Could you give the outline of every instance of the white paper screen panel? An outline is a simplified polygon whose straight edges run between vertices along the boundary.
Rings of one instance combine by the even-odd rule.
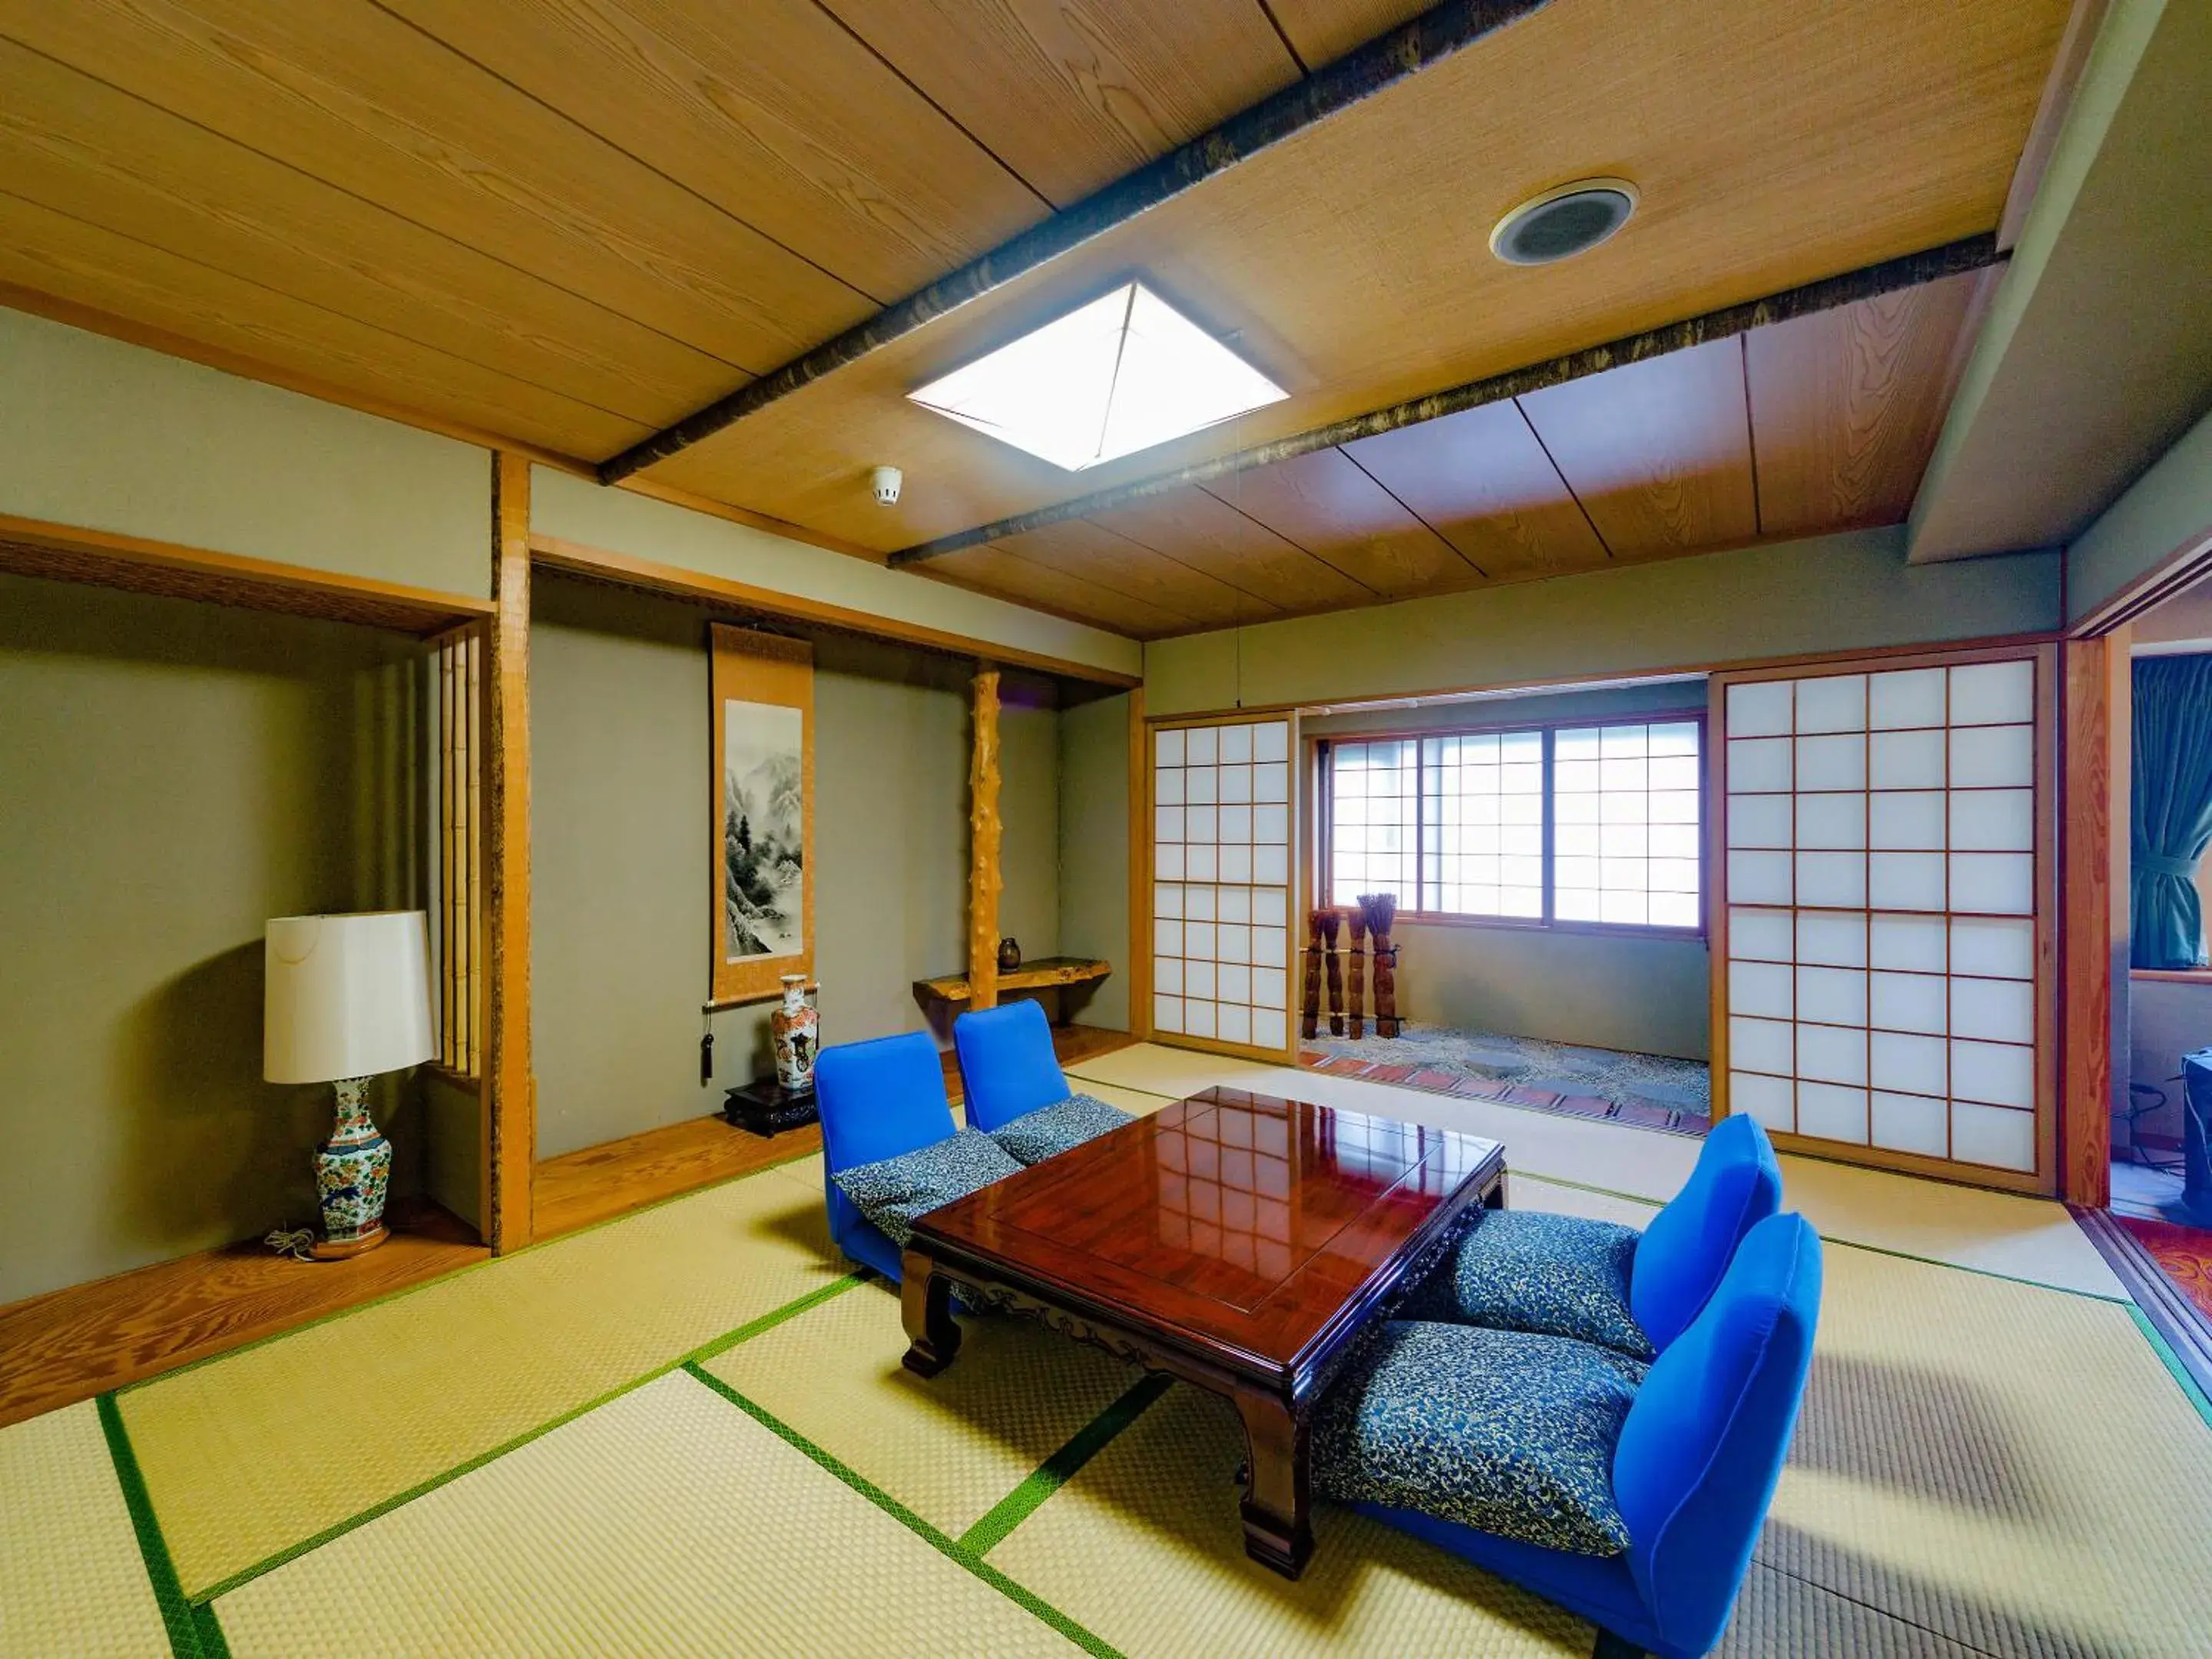
[[[1156,731],[1152,735],[1153,867],[1153,1030],[1169,1040],[1182,1036],[1276,1051],[1287,1051],[1291,932],[1291,727],[1285,720],[1262,720]]]
[[[2039,1054],[2049,1039],[2039,1005],[2038,659],[2010,659],[1734,683],[1723,688],[1718,748],[1726,757],[1722,908],[1728,938],[1724,975],[1729,1109],[1806,1139],[2025,1173],[2037,1171]]]

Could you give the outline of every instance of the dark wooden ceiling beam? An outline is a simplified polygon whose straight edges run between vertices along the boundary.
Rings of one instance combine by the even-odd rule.
[[[790,394],[1103,235],[1129,221],[1543,8],[1550,0],[1444,0],[1425,13],[1056,214],[884,311],[603,462],[597,470],[602,483],[613,483],[681,452]]]
[[[1777,324],[1993,265],[2002,260],[1993,234],[1984,234],[1682,320],[1190,465],[1154,477],[1039,507],[894,552],[887,561],[892,567],[908,566],[1024,532],[1118,508],[1175,490],[1513,398]]]

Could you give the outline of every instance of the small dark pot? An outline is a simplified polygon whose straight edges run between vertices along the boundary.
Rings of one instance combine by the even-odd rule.
[[[1022,955],[1018,941],[1009,936],[1000,942],[997,953],[998,968],[1003,972],[1012,972],[1021,967]]]

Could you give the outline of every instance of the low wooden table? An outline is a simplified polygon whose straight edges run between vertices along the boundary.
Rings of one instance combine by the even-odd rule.
[[[1293,1578],[1310,1554],[1309,1420],[1312,1408],[1366,1328],[1388,1313],[1506,1188],[1503,1146],[1487,1139],[1296,1101],[1213,1088],[923,1216],[902,1258],[906,1367],[928,1377],[952,1362],[961,1337],[949,1303],[954,1285],[976,1307],[1019,1315],[1230,1398],[1244,1424],[1249,1456],[1242,1514],[1249,1555]]]

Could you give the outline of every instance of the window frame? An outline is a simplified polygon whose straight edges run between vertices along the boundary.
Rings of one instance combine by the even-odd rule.
[[[1415,848],[1413,854],[1416,898],[1425,885],[1421,817],[1426,763],[1420,744],[1425,739],[1534,732],[1541,735],[1543,776],[1541,798],[1542,915],[1519,917],[1425,909],[1401,902],[1395,917],[1419,925],[1637,938],[1708,940],[1711,892],[1711,771],[1709,764],[1708,707],[1702,706],[1608,716],[1577,716],[1310,735],[1315,821],[1313,875],[1318,908],[1342,908],[1334,903],[1335,798],[1332,757],[1338,744],[1413,742],[1415,746]],[[1555,734],[1563,730],[1689,723],[1697,728],[1699,810],[1698,842],[1699,921],[1693,927],[1560,919],[1556,914]]]

